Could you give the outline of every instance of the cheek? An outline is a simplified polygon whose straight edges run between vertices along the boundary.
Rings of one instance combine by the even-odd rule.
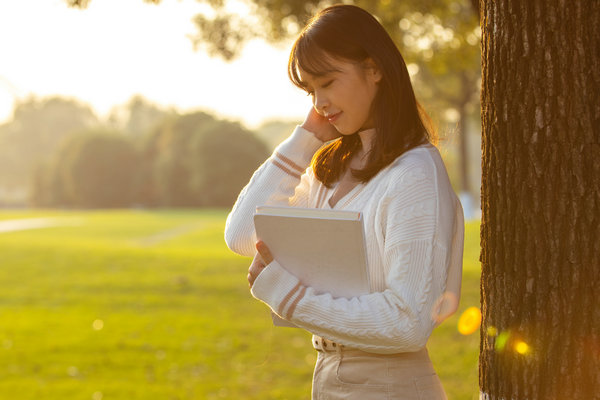
[[[363,93],[361,97],[360,98],[360,102],[356,104],[358,105],[356,106],[360,108],[360,113],[364,115],[364,116],[368,116],[371,112],[371,108],[374,98],[373,94],[366,92],[368,93]]]

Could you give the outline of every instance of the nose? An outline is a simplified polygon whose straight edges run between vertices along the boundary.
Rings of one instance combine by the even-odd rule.
[[[313,105],[315,109],[320,115],[324,115],[326,111],[329,106],[329,102],[322,92],[320,93],[316,91],[315,92],[313,96]]]

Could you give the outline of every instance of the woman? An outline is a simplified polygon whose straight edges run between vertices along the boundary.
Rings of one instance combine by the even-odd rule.
[[[404,60],[384,28],[367,12],[355,6],[337,5],[319,12],[304,29],[292,48],[288,69],[291,81],[312,96],[313,106],[305,120],[257,171],[241,193],[228,218],[225,233],[228,246],[237,253],[255,257],[248,274],[252,294],[269,306],[282,317],[313,333],[313,346],[319,351],[313,379],[313,399],[446,399],[425,347],[434,326],[457,309],[462,265],[463,229],[462,207],[452,189],[439,152],[431,143],[433,134],[428,130],[414,95]],[[363,213],[371,293],[351,299],[333,297],[327,293],[319,293],[304,285],[273,258],[264,243],[256,241],[252,219],[256,206],[262,204],[355,210]]]

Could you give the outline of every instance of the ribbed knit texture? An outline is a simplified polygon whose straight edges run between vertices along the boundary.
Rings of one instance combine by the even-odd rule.
[[[355,298],[333,298],[329,293],[319,293],[304,285],[275,260],[263,270],[252,286],[252,294],[270,306],[274,312],[313,333],[347,346],[375,353],[392,353],[416,351],[424,347],[435,323],[431,316],[433,307],[446,289],[446,282],[452,282],[453,287],[449,289],[459,297],[464,225],[461,206],[453,191],[438,150],[433,145],[424,145],[406,152],[365,184],[360,184],[337,202],[334,208],[363,212],[371,293]],[[330,208],[328,201],[336,187],[327,188],[317,180],[309,167],[311,157],[323,143],[301,127],[297,127],[293,133],[254,174],[249,183],[242,191],[227,220],[224,238],[231,249],[241,255],[254,256],[256,238],[253,222],[253,216],[257,205],[288,205],[302,207]],[[450,270],[454,279],[447,279]]]

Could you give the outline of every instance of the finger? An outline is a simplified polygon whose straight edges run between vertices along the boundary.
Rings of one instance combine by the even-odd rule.
[[[249,270],[247,277],[247,278],[251,288],[253,284],[257,277],[260,272],[260,269],[256,267],[252,266]]]
[[[268,265],[269,264],[273,261],[273,257],[271,253],[269,248],[261,241],[256,242],[256,247],[264,263]]]
[[[262,270],[265,266],[261,259],[260,260],[260,256],[257,255],[254,259],[249,268],[247,278],[249,283],[251,287],[258,276]]]

